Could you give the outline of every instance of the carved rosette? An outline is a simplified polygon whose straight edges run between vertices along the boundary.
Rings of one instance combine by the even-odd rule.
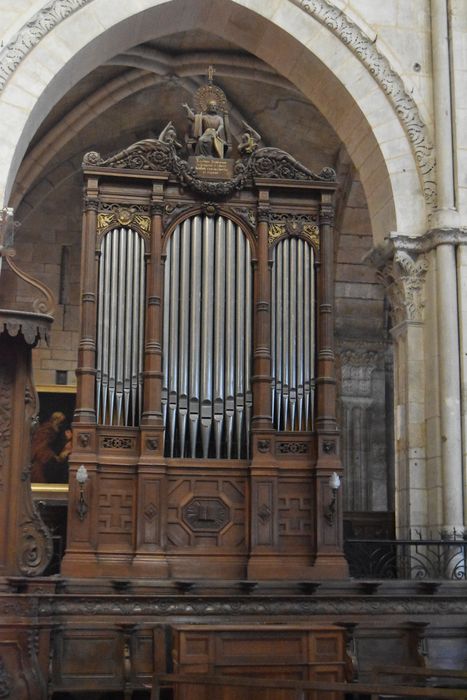
[[[405,321],[416,322],[423,322],[423,312],[425,304],[425,297],[424,284],[429,265],[427,258],[424,254],[417,256],[398,249],[395,254],[393,260],[388,263],[379,274],[380,281],[385,285],[391,308],[393,327]]]

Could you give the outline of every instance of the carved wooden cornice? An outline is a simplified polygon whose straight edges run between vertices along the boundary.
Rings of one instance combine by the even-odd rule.
[[[294,180],[320,183],[335,183],[336,174],[332,168],[326,167],[318,174],[310,170],[286,152],[276,148],[261,148],[256,150],[248,157],[237,160],[234,167],[234,175],[231,179],[221,180],[210,180],[199,177],[194,169],[189,163],[178,156],[173,145],[154,139],[146,139],[132,145],[107,159],[101,157],[99,153],[92,151],[85,154],[82,167],[114,168],[134,170],[167,172],[174,176],[181,184],[201,194],[211,197],[226,197],[248,185],[256,178],[267,179]]]

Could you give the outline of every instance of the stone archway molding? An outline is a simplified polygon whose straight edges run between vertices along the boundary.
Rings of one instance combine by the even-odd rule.
[[[365,66],[388,97],[410,141],[422,179],[425,200],[431,210],[436,206],[435,158],[433,145],[415,100],[408,94],[402,79],[392,67],[387,57],[382,54],[368,35],[342,11],[326,0],[289,0],[327,28],[346,45]],[[31,18],[0,53],[0,92],[21,62],[40,40],[58,24],[93,0],[52,0]]]

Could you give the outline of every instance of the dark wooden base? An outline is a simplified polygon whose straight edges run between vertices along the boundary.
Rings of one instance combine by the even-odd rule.
[[[463,669],[467,664],[467,598],[464,582],[443,582],[429,594],[423,591],[417,582],[381,582],[377,587],[370,581],[297,581],[171,580],[103,578],[93,580],[58,577],[32,579],[0,577],[0,681],[15,700],[46,700],[47,692],[120,692],[129,698],[133,689],[143,689],[150,683],[153,672],[204,670],[259,675],[262,668],[269,673],[272,660],[282,675],[303,677],[304,669],[315,673],[327,666],[330,672],[349,679],[357,670],[361,681],[369,680],[371,667],[385,663]],[[318,647],[303,641],[321,629],[326,638],[330,629],[332,636],[321,649],[321,658],[312,658]],[[348,653],[342,659],[343,642]]]

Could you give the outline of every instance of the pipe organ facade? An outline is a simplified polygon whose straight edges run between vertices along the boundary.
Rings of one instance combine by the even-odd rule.
[[[250,244],[241,227],[224,216],[195,215],[177,225],[167,241],[164,266],[163,363],[162,401],[165,431],[165,455],[169,457],[214,458],[247,458],[249,453],[249,437],[252,403],[251,378],[252,348],[252,278]]]
[[[98,286],[96,358],[96,406],[97,422],[102,425],[133,426],[139,425],[142,407],[145,280],[144,240],[136,231],[122,227],[112,229],[103,237],[99,259]]]
[[[169,123],[158,139],[143,140],[107,159],[92,151],[84,159],[85,194],[82,281],[82,320],[68,515],[68,543],[61,570],[67,575],[181,578],[336,578],[348,574],[342,547],[341,494],[335,494],[330,518],[330,476],[341,471],[336,413],[333,311],[333,197],[336,174],[328,167],[316,175],[282,150],[259,147],[257,132],[244,134],[238,146],[239,159],[221,158],[211,143],[209,127],[203,137],[203,152],[183,161],[173,123]],[[206,95],[201,90],[198,107],[202,109]]]
[[[284,431],[309,431],[313,429],[313,418],[315,387],[315,295],[314,250],[311,244],[304,239],[292,237],[280,241],[274,249],[271,278],[272,282],[271,341],[272,405],[273,422],[276,429]]]

